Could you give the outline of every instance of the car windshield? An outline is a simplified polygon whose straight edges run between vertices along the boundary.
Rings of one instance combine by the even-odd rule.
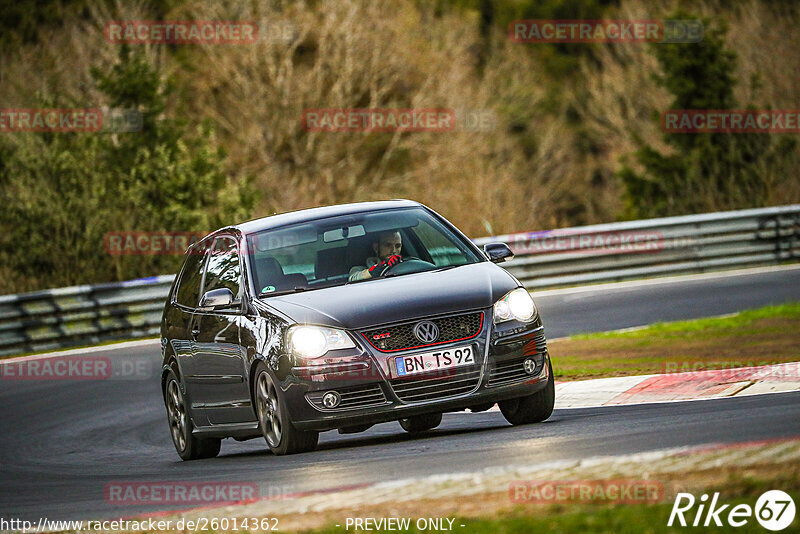
[[[386,277],[443,269],[484,261],[465,240],[451,230],[436,217],[422,208],[403,208],[333,217],[276,228],[249,235],[247,241],[251,267],[249,271],[258,296],[267,297],[288,292],[310,290],[346,284],[351,281],[351,274],[367,269],[389,254],[399,254],[403,260],[384,273]]]

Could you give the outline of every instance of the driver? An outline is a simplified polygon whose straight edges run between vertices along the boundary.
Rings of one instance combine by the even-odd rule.
[[[372,244],[376,256],[367,258],[366,263],[366,269],[362,266],[355,266],[350,271],[349,282],[368,279],[380,276],[386,268],[390,267],[402,261],[400,254],[402,247],[402,240],[401,235],[398,231],[381,232]]]

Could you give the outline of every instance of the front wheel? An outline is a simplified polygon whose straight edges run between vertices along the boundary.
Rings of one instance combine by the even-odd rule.
[[[302,431],[295,428],[289,417],[288,411],[279,394],[277,385],[263,363],[259,363],[256,374],[254,397],[259,427],[272,453],[278,455],[292,454],[313,451],[317,446],[319,433],[315,431]]]
[[[172,441],[180,457],[185,461],[198,459],[215,457],[219,454],[221,446],[221,440],[217,438],[199,438],[193,435],[193,425],[187,409],[187,404],[175,372],[171,369],[168,374],[164,393],[164,397]]]
[[[436,414],[428,414],[416,416],[408,418],[400,419],[399,422],[403,429],[410,433],[422,432],[430,430],[440,425],[442,420],[442,416],[441,412]]]
[[[541,422],[549,418],[553,410],[555,397],[553,373],[551,364],[548,360],[548,381],[545,388],[529,396],[500,402],[499,406],[502,413],[508,422],[514,425],[517,425]]]

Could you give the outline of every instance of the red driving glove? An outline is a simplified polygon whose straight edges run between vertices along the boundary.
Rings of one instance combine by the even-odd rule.
[[[372,266],[368,270],[372,276],[381,276],[385,271],[403,260],[400,255],[392,255],[387,259]]]

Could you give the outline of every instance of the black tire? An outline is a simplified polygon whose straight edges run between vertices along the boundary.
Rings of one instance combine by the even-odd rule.
[[[408,418],[400,419],[399,422],[404,430],[410,433],[424,432],[435,428],[441,424],[443,414],[439,413],[415,416]]]
[[[292,423],[286,406],[274,379],[268,371],[266,365],[260,362],[257,367],[255,374],[253,397],[260,431],[273,454],[278,455],[286,455],[312,451],[317,447],[319,433],[315,431],[303,431],[296,429]]]
[[[194,428],[189,414],[185,397],[175,371],[171,369],[168,373],[164,391],[164,399],[172,440],[178,454],[184,461],[215,457],[219,454],[221,446],[221,438],[200,438],[193,435]]]
[[[545,388],[529,396],[500,402],[499,407],[506,420],[513,425],[518,425],[542,422],[550,417],[553,410],[555,397],[554,382],[552,367],[548,360],[548,381]]]

